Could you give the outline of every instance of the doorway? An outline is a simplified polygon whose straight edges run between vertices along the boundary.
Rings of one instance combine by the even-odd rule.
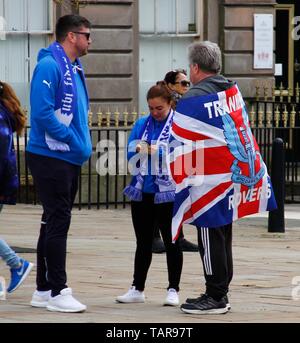
[[[297,84],[300,86],[300,2],[295,0],[294,1],[288,0],[278,0],[276,7],[276,33],[275,40],[276,44],[275,53],[276,56],[275,61],[277,68],[275,68],[275,84],[278,89],[281,83],[284,89],[289,89],[293,94]]]

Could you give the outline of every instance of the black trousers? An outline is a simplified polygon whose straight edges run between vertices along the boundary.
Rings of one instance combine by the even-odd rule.
[[[36,279],[37,285],[37,290],[41,291],[52,290],[52,296],[58,295],[62,289],[67,288],[66,261],[67,236],[71,220],[71,211],[78,187],[78,178],[80,167],[61,160],[30,153],[26,154],[28,164],[32,174],[39,197],[43,207],[43,212],[39,238],[37,245],[37,275]]]
[[[205,279],[206,281],[206,294],[218,301],[227,294],[233,275],[232,243],[232,224],[229,224],[216,228],[198,227],[198,240],[199,250],[203,265]]]
[[[154,195],[145,193],[143,193],[143,198],[141,202],[131,201],[131,207],[132,219],[136,237],[136,248],[134,266],[133,284],[138,290],[143,291],[145,287],[146,278],[152,259],[152,245],[153,237],[156,225],[159,227],[166,249],[166,253],[168,272],[169,288],[173,288],[179,291],[179,284],[182,270],[183,256],[178,241],[174,245],[172,242],[171,226],[173,207],[173,203],[154,204]]]

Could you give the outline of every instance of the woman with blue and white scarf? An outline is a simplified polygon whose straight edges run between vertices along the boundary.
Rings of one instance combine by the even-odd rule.
[[[166,161],[170,131],[173,117],[172,102],[172,95],[164,83],[160,83],[150,88],[147,94],[147,100],[150,112],[148,116],[140,118],[133,127],[128,144],[128,157],[130,171],[133,176],[131,183],[125,188],[124,192],[131,200],[131,214],[137,242],[134,265],[133,283],[128,292],[121,296],[117,296],[117,301],[123,303],[145,302],[144,291],[147,274],[152,258],[152,243],[155,227],[159,226],[166,249],[169,284],[167,290],[167,295],[163,305],[178,306],[179,302],[178,293],[183,261],[182,252],[177,242],[173,244],[171,238],[171,227],[173,208],[175,185],[169,175]]]

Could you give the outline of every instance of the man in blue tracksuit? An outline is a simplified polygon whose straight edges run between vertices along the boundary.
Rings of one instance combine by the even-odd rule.
[[[67,279],[65,267],[67,235],[71,219],[71,211],[77,190],[80,167],[91,155],[92,149],[88,125],[88,110],[89,106],[88,97],[83,70],[78,57],[85,55],[91,42],[90,35],[91,24],[88,20],[78,15],[67,15],[60,18],[56,25],[56,41],[47,48],[40,51],[38,57],[38,63],[34,71],[31,86],[31,111],[30,120],[31,128],[26,157],[43,207],[43,213],[39,239],[37,246],[37,288],[32,297],[31,305],[35,307],[46,307],[49,311],[70,312],[82,312],[87,308],[72,296],[72,290],[66,285]]]

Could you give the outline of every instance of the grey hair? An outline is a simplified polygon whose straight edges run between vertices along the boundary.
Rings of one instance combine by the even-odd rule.
[[[188,56],[190,64],[197,64],[201,70],[208,72],[213,72],[219,74],[221,70],[222,66],[221,50],[217,44],[209,41],[203,41],[199,42],[192,43],[188,48]]]

